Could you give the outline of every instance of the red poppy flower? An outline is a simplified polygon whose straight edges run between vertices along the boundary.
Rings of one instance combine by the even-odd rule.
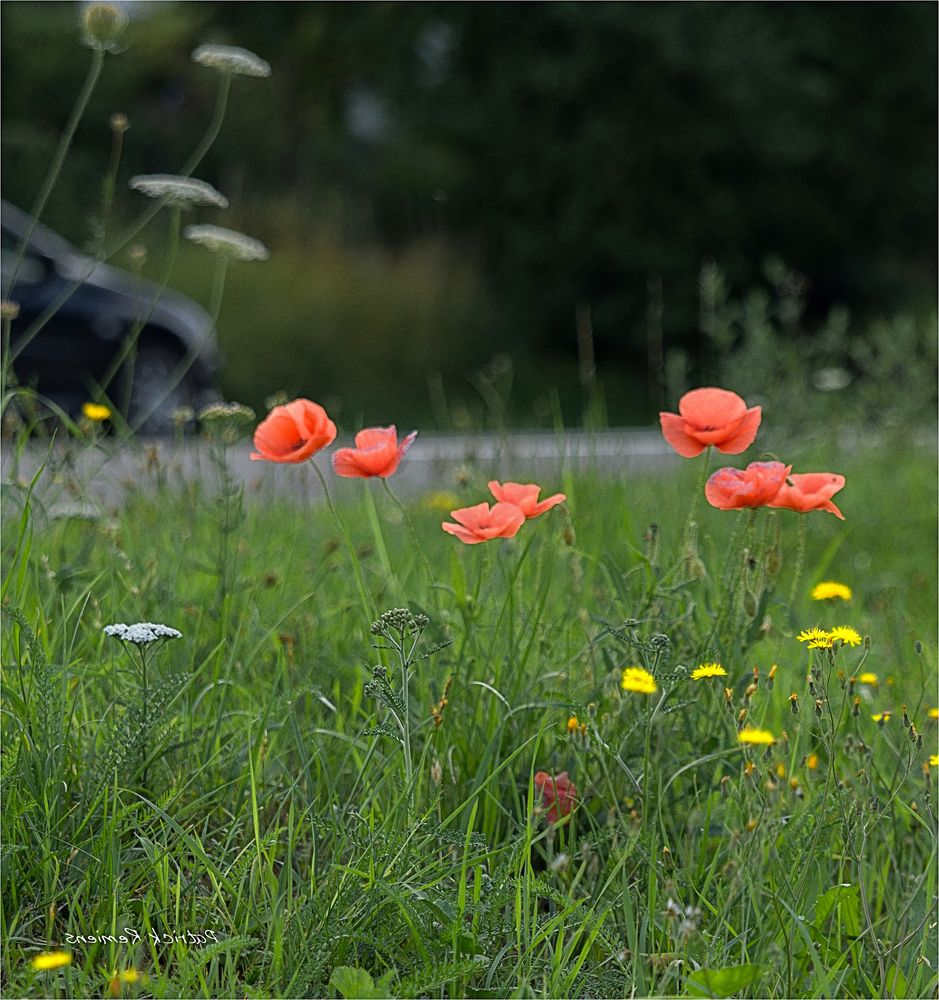
[[[846,481],[843,475],[828,473],[791,474],[780,488],[776,496],[768,505],[775,508],[782,508],[804,513],[814,510],[828,511],[843,520],[844,516],[838,507],[832,502],[831,497],[844,487]]]
[[[257,451],[250,456],[252,460],[264,460],[283,463],[298,463],[305,460],[332,442],[336,436],[336,426],[328,417],[322,406],[307,399],[301,398],[284,405],[274,407],[256,429],[254,437],[254,444]]]
[[[568,816],[576,804],[578,795],[576,786],[569,779],[567,771],[554,776],[540,770],[534,776],[533,782],[535,787],[541,794],[543,803],[547,808],[547,818],[551,823],[555,823],[563,816]]]
[[[792,467],[779,462],[754,462],[744,470],[728,467],[717,470],[707,481],[704,491],[708,502],[717,509],[728,510],[767,506],[777,495]]]
[[[468,544],[474,544],[497,538],[513,538],[525,520],[525,515],[516,505],[507,503],[496,503],[491,507],[485,502],[474,506],[452,511],[450,516],[459,523],[455,524],[447,522],[442,523],[442,529]]]
[[[738,454],[746,450],[754,441],[761,419],[761,407],[747,408],[744,400],[735,393],[717,388],[700,388],[687,393],[679,400],[679,414],[664,412],[659,413],[662,431],[666,440],[681,456],[689,458],[697,456],[710,444],[725,454]]]
[[[396,471],[401,460],[417,436],[416,431],[410,433],[398,444],[396,429],[394,425],[387,427],[379,427],[363,429],[355,436],[355,448],[340,448],[332,456],[334,470],[339,476],[365,478],[390,476]]]
[[[566,496],[560,492],[540,502],[537,498],[542,488],[536,484],[521,484],[508,482],[501,485],[498,481],[492,481],[487,484],[496,501],[510,503],[518,507],[527,518],[536,517],[566,500]]]

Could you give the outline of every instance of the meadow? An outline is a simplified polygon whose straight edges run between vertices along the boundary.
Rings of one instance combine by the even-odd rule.
[[[523,524],[516,535],[470,546],[440,530],[449,510],[483,501],[492,469],[457,462],[435,491],[407,494],[407,456],[386,484],[339,479],[318,454],[338,521],[305,466],[280,464],[278,477],[308,475],[309,502],[245,487],[227,474],[230,449],[251,447],[242,429],[213,432],[211,475],[186,482],[141,447],[140,473],[119,505],[102,506],[98,517],[56,515],[53,500],[77,488],[62,477],[6,489],[3,546],[3,973],[6,996],[545,996],[927,996],[935,994],[936,696],[934,450],[894,439],[836,453],[833,437],[785,456],[800,469],[836,468],[848,482],[838,499],[846,518],[776,509],[714,510],[701,495],[703,455],[630,480],[609,469],[559,468],[541,496],[563,489],[565,502]],[[105,633],[106,625],[158,622],[182,633],[139,645]],[[844,626],[848,640],[809,650],[798,633]],[[846,584],[852,596],[812,600],[812,587],[827,580]],[[654,678],[654,694],[622,686],[629,667]],[[766,415],[754,457],[783,439]],[[727,675],[691,679],[700,664],[719,664]],[[107,439],[70,441],[69,447],[109,449]],[[745,730],[766,733],[766,743],[741,743]]]
[[[688,393],[695,358],[662,355],[659,388],[669,395],[660,427],[677,456],[633,474],[599,461],[495,467],[456,449],[429,488],[409,485],[410,440],[306,399],[274,398],[266,416],[232,403],[176,415],[178,443],[199,439],[201,464],[182,475],[171,450],[138,437],[107,384],[90,387],[83,417],[74,419],[13,377],[8,361],[22,243],[2,305],[4,449],[0,647],[3,689],[0,833],[0,977],[6,997],[920,997],[936,995],[937,578],[934,324],[895,317],[862,339],[836,314],[808,354],[795,332],[803,303],[796,296],[734,300],[714,267],[703,290],[701,350],[722,392]],[[234,76],[268,77],[271,65],[247,50],[204,44],[192,58],[218,85],[207,129],[177,174],[131,177],[134,210],[116,207],[126,116],[111,118],[112,146],[91,253],[99,261],[119,259],[153,220],[164,230],[158,289],[171,285],[180,259],[219,322],[229,265],[252,272],[233,284],[235,308],[255,303],[241,335],[255,337],[269,308],[283,315],[288,341],[261,346],[301,381],[320,358],[293,342],[304,310],[290,297],[307,261],[295,247],[271,282],[254,266],[269,253],[258,241],[215,225],[182,226],[183,210],[225,208],[228,198],[194,174],[220,133]],[[442,341],[475,310],[475,277],[429,244],[414,257],[356,259],[322,275],[320,328],[345,315],[342,295],[362,299],[352,319],[385,344],[366,374],[352,349],[330,371],[386,407],[382,422],[411,420],[375,389],[427,361],[421,346]],[[32,208],[38,220],[52,197],[106,59],[120,53],[127,16],[112,4],[90,4],[82,19],[93,60]],[[461,431],[510,427],[511,359],[475,381],[486,410],[449,421]],[[634,405],[634,392],[583,362],[579,395],[587,428],[607,431],[606,413]],[[433,303],[406,353],[395,342],[410,329],[408,286],[429,289]],[[277,390],[275,372],[248,359],[231,376],[260,397]],[[563,456],[565,424],[545,367],[538,373],[550,400],[531,421],[553,420]],[[131,453],[136,466],[115,497],[102,474]],[[268,475],[237,477],[234,459],[254,451]],[[143,304],[118,361],[130,359],[152,303]]]

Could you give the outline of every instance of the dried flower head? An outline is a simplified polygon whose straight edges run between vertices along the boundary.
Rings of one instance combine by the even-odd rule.
[[[240,261],[266,261],[269,257],[269,251],[261,241],[230,229],[208,224],[187,226],[183,232],[184,238],[203,246],[211,252],[218,253]]]
[[[102,51],[113,52],[117,50],[120,37],[127,25],[129,19],[127,14],[118,4],[105,2],[96,2],[87,5],[82,12],[82,42],[89,47]]]
[[[11,300],[4,299],[0,301],[0,318],[4,321],[11,321],[16,319],[19,315],[20,311],[20,304]]]
[[[249,50],[239,47],[216,44],[202,44],[194,50],[191,57],[194,62],[230,75],[241,75],[258,78],[265,78],[271,76],[271,67],[269,63]]]
[[[208,206],[227,208],[229,203],[227,198],[210,184],[194,178],[167,174],[148,174],[134,176],[129,183],[130,188],[152,198],[163,199],[169,204],[185,208],[196,206]]]

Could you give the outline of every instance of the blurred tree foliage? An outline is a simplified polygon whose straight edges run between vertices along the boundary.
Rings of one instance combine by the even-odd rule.
[[[134,4],[127,53],[112,59],[47,218],[74,238],[87,234],[87,211],[108,156],[108,114],[123,110],[132,117],[122,173],[172,171],[187,157],[212,111],[213,86],[188,53],[205,40],[245,45],[272,62],[269,81],[236,81],[227,125],[200,172],[232,198],[225,225],[243,226],[276,247],[279,234],[295,243],[307,232],[329,233],[344,246],[402,249],[418,240],[441,240],[483,268],[499,319],[466,334],[484,352],[505,346],[555,359],[576,354],[575,309],[586,302],[600,361],[645,363],[651,314],[667,347],[703,345],[698,281],[703,261],[716,260],[733,288],[758,282],[767,256],[776,255],[809,279],[804,323],[821,325],[835,302],[869,317],[932,305],[936,291],[936,4],[914,3],[237,3]],[[47,156],[63,124],[88,54],[76,44],[78,4],[3,3],[3,186],[6,197],[28,206],[38,186],[37,157]]]

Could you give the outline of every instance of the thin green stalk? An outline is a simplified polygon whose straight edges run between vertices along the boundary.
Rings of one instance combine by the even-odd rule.
[[[32,323],[18,340],[17,344],[10,358],[11,363],[38,334],[52,318],[91,275],[99,263],[110,261],[139,235],[165,205],[164,200],[155,201],[141,212],[109,249],[89,261],[79,276],[69,283]],[[196,149],[180,171],[180,176],[190,176],[202,160],[218,136],[226,112],[231,80],[229,74],[223,74],[220,79],[214,112],[205,134]]]
[[[386,577],[390,580],[394,575],[384,538],[382,527],[372,495],[370,485],[367,480],[363,480],[364,497],[366,510],[379,559]]]
[[[325,478],[315,460],[311,457],[310,462],[320,482],[324,496],[337,528],[350,556],[362,606],[369,622],[376,618],[375,605],[369,595],[358,558],[346,529],[331,498]]]
[[[124,128],[115,128],[112,122],[112,135],[111,154],[107,171],[102,186],[102,202],[101,225],[96,255],[101,255],[106,240],[108,224],[110,220],[113,206],[117,175],[122,153]]]
[[[52,159],[47,173],[31,212],[30,225],[17,247],[15,260],[10,277],[3,291],[3,298],[9,298],[15,283],[27,249],[50,196],[59,177],[77,128],[87,108],[90,99],[103,69],[105,53],[103,49],[95,48],[92,53],[92,59],[86,78]]]
[[[385,491],[401,512],[406,523],[413,542],[425,569],[430,594],[436,611],[440,611],[439,597],[435,585],[433,571],[425,551],[407,509],[391,488],[387,479],[383,477],[382,482]]]
[[[691,504],[684,528],[682,539],[682,549],[678,556],[681,558],[690,541],[690,535],[695,519],[700,497],[704,492],[712,451],[712,446],[708,446],[704,453],[704,459],[693,495]]]
[[[162,395],[152,403],[148,409],[136,416],[131,426],[132,430],[136,431],[155,413],[183,379],[217,327],[227,275],[228,257],[224,254],[218,254],[214,271],[209,304],[209,314],[212,320],[204,340],[199,344],[189,349],[166,378]]]

